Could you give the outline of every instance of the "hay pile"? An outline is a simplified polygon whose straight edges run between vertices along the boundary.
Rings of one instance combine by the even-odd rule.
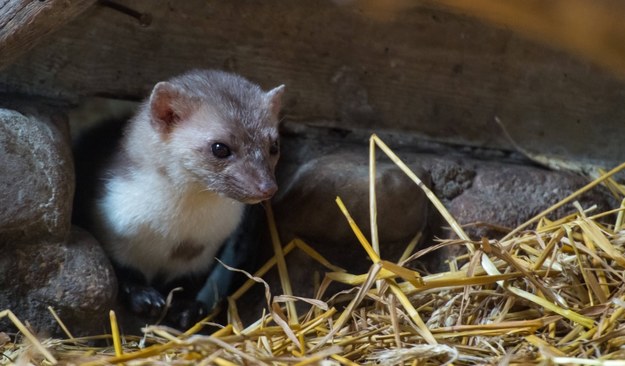
[[[620,199],[625,198],[625,189],[610,177],[625,166],[621,165],[498,240],[471,241],[438,200],[378,137],[371,138],[371,175],[375,175],[375,148],[379,147],[424,190],[459,239],[440,242],[413,254],[419,235],[409,244],[401,260],[395,264],[379,258],[377,235],[374,179],[371,188],[371,242],[359,229],[338,197],[337,202],[373,264],[367,274],[349,274],[333,266],[302,241],[296,240],[283,247],[279,243],[275,224],[270,224],[276,255],[229,299],[229,324],[210,335],[199,335],[203,322],[183,333],[161,326],[147,327],[143,337],[120,336],[115,319],[111,313],[112,334],[76,340],[68,331],[68,339],[37,340],[11,312],[3,311],[0,316],[7,316],[21,329],[20,344],[14,344],[0,334],[0,363],[18,362],[40,364],[66,363],[96,365],[121,363],[131,364],[270,365],[336,365],[381,364],[385,365],[548,364],[625,365],[625,351],[625,280],[623,213],[625,202],[619,209],[597,214],[576,204],[577,213],[551,222],[547,215],[596,185],[604,184]],[[294,249],[302,250],[329,269],[314,299],[303,299],[292,295],[284,256]],[[443,246],[466,246],[467,255],[449,259],[449,272],[423,276],[405,265]],[[259,283],[267,289],[267,314],[253,324],[244,326],[237,317],[236,300],[251,286]],[[284,295],[271,297],[268,286],[260,277],[275,265],[279,268]],[[328,295],[325,290],[332,281],[348,284],[352,289]],[[107,338],[113,346],[106,348],[87,347],[86,341]],[[297,314],[294,302],[307,302],[311,309],[305,314]]]

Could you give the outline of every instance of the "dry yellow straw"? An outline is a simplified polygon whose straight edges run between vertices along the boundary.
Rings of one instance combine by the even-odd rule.
[[[285,295],[293,295],[287,267],[279,237],[272,209],[270,203],[264,204],[269,225],[270,233],[278,268],[282,288]],[[287,307],[288,319],[290,324],[298,324],[299,320],[294,302],[287,302],[286,307]]]
[[[322,265],[332,271],[339,272],[344,272],[346,270],[332,264],[319,253],[303,241],[300,239],[294,239],[285,246],[283,248],[283,255],[285,256],[290,253],[293,249],[298,248]],[[249,278],[243,285],[232,294],[229,298],[237,300],[247,292],[256,282]],[[277,262],[276,255],[274,255],[258,270],[253,275],[253,277],[263,277]]]
[[[623,199],[620,206],[621,211],[618,211],[617,218],[614,227],[614,232],[616,232],[620,231],[623,225],[624,210],[621,209],[625,208],[625,199]]]
[[[441,214],[459,238],[468,242],[471,240],[461,227],[436,196],[412,171],[377,135],[373,134],[370,138],[409,178],[415,182]],[[473,245],[467,242],[467,246],[471,253],[475,250]]]
[[[21,321],[17,317],[14,313],[9,310],[0,311],[0,318],[7,317],[18,329],[31,343],[45,358],[49,362],[55,366],[58,362],[55,358],[39,341]]]
[[[258,270],[254,273],[253,277],[261,277],[265,275],[277,262],[277,255],[274,255]],[[241,287],[230,296],[233,300],[237,300],[247,292],[256,282],[250,279],[248,279]],[[295,242],[291,241],[288,245],[283,248],[282,254],[285,255],[292,251],[296,247]]]
[[[60,318],[53,308],[50,306],[48,306],[48,309],[61,328],[67,336],[70,341],[75,339],[71,333],[64,323]]]
[[[467,241],[467,247],[472,253],[475,249],[469,238],[458,223],[434,194],[401,160],[381,139],[374,134],[371,138],[387,155],[397,166],[401,169],[420,187],[459,237]],[[544,299],[528,292],[512,286],[501,281],[497,281],[497,284],[516,295],[525,299],[533,302],[549,310],[559,314],[588,328],[593,325],[593,320],[568,309],[563,309]],[[481,264],[484,269],[490,275],[501,275],[496,266],[486,254],[481,254]],[[552,208],[524,224],[526,226],[537,220],[542,216],[556,209]],[[625,162],[602,178],[604,179],[615,173],[625,167]],[[599,180],[585,186],[589,188],[575,192],[581,193],[595,186],[601,180]],[[554,207],[564,205],[565,201],[573,198],[575,194],[569,197]],[[513,231],[520,232],[520,227]]]
[[[97,366],[105,364],[111,364],[124,362],[133,360],[138,359],[151,357],[156,356],[172,348],[176,344],[173,342],[167,342],[169,343],[155,345],[130,353],[126,353],[120,356],[111,357],[103,359],[82,363],[81,366]]]
[[[438,343],[432,334],[429,329],[423,321],[418,312],[407,297],[405,293],[401,291],[397,284],[392,280],[387,280],[390,288],[393,293],[398,299],[416,326],[415,330],[421,335],[428,344],[433,345],[438,344]]]
[[[370,215],[371,237],[371,243],[374,251],[380,256],[379,238],[378,236],[377,215],[376,188],[376,171],[375,148],[375,141],[372,139],[370,139],[370,148],[369,171],[369,175],[370,185],[369,190]]]
[[[417,327],[417,332],[430,344],[438,344],[429,331],[419,315],[405,295],[397,286],[395,282],[389,279],[389,286],[402,305],[407,311]],[[351,216],[341,199],[337,196],[336,202],[342,212],[348,221],[349,224],[361,244],[374,263],[376,269],[374,278],[378,278],[378,273],[381,268],[376,265],[384,265],[378,254],[368,242],[364,235]],[[410,276],[415,272],[407,270],[405,271],[397,271],[411,281],[417,281],[416,276]],[[346,309],[341,315],[336,324],[342,326],[349,313]],[[352,306],[360,302],[351,302],[348,309],[353,310]],[[397,270],[397,266],[391,266],[388,261],[385,265]],[[366,280],[361,290],[369,287]],[[371,278],[372,272],[370,271],[368,276]],[[335,326],[335,330],[340,327]]]
[[[122,348],[120,335],[117,321],[115,313],[112,309],[109,313],[111,327],[111,331],[112,335],[114,348],[116,357],[119,357],[123,355],[123,351]]]
[[[377,262],[372,265],[368,274],[368,278],[360,288],[357,294],[348,305],[336,321],[328,334],[322,338],[320,342],[310,350],[314,351],[324,346],[345,324],[356,308],[362,301],[373,284],[381,267],[380,263]]]
[[[364,235],[351,216],[348,211],[341,199],[337,196],[336,202],[342,212],[348,221],[349,224],[361,244],[371,259],[375,263],[377,263],[381,260],[378,254],[370,244]]]

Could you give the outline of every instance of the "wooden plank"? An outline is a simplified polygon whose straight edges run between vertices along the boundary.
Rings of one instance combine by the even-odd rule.
[[[48,35],[66,24],[91,6],[97,0],[51,0],[43,1],[21,0],[5,0],[0,2],[0,70],[9,65],[41,41]]]
[[[135,18],[108,8],[96,7],[55,34],[48,43],[34,49],[0,74],[0,92],[32,94],[75,101],[84,96],[110,96],[133,99],[141,99],[156,81],[195,67],[230,69],[251,78],[267,88],[283,83],[287,85],[285,108],[288,119],[305,123],[321,123],[340,128],[393,129],[412,132],[439,141],[498,148],[513,148],[493,119],[498,115],[517,142],[530,150],[614,161],[625,160],[625,150],[619,136],[625,136],[625,84],[608,72],[560,51],[527,40],[508,30],[482,23],[473,17],[430,6],[415,6],[413,1],[394,0],[404,4],[399,12],[364,7],[376,1],[353,2],[318,0],[299,2],[284,0],[206,2],[202,0],[172,2],[145,0],[126,0],[124,5],[152,16],[151,26],[143,27]]]

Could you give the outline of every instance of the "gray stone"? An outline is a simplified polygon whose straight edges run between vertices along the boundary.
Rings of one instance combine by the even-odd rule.
[[[47,308],[51,306],[74,335],[101,334],[105,328],[108,309],[113,309],[117,286],[113,270],[102,249],[95,239],[85,231],[76,227],[72,230],[68,243],[48,242],[40,242],[32,244],[16,245],[4,244],[0,246],[0,250],[3,254],[0,258],[0,309],[10,309],[23,321],[28,321],[35,331],[47,334],[60,334],[61,330]]]
[[[507,228],[513,229],[561,200],[588,183],[589,179],[572,173],[553,171],[536,167],[519,165],[496,163],[492,162],[487,164],[478,164],[473,184],[450,202],[449,210],[459,223],[466,224],[481,222],[497,225]],[[617,205],[614,200],[603,188],[599,187],[577,198],[583,208],[588,208],[596,204],[599,210],[606,210]],[[502,237],[502,232],[483,226],[474,226],[466,228],[467,233],[476,240],[483,236],[492,237]],[[557,219],[576,210],[572,204],[568,204],[547,217]]]
[[[315,248],[335,264],[353,269],[366,270],[370,264],[365,252],[358,242],[347,221],[335,202],[337,196],[341,198],[353,218],[367,238],[370,238],[369,199],[369,168],[367,155],[354,152],[344,148],[342,152],[320,156],[302,164],[287,181],[281,182],[280,193],[274,202],[276,217],[281,233],[282,239],[288,242],[295,237],[299,237],[313,244]],[[377,219],[382,257],[391,260],[396,260],[412,237],[424,228],[427,220],[428,203],[425,195],[403,172],[392,163],[387,161],[379,161],[376,168]],[[414,172],[429,184],[429,176],[421,169]]]
[[[53,241],[64,241],[68,236],[71,225],[71,205],[74,187],[74,174],[71,153],[68,141],[67,122],[63,115],[43,109],[24,107],[21,113],[12,109],[0,109],[0,242],[12,245],[31,242],[42,238]]]
[[[316,140],[284,139],[284,159],[280,162],[278,174],[280,189],[273,202],[276,219],[283,245],[296,237],[301,238],[333,264],[346,269],[351,273],[366,273],[372,264],[335,202],[336,196],[340,197],[365,236],[370,240],[369,209],[369,177],[368,144],[341,144],[339,140],[326,136]],[[425,228],[428,219],[429,203],[422,190],[393,163],[378,153],[376,186],[380,248],[382,258],[396,262],[412,237]],[[314,298],[315,285],[329,270],[297,248],[285,257],[294,295]],[[262,286],[254,286],[239,303],[239,312],[243,320],[248,323],[257,320],[266,306]],[[274,294],[282,294],[279,272],[274,268],[264,276]],[[419,178],[430,185],[429,173],[422,168],[419,159],[412,159],[411,168]],[[270,243],[263,243],[260,254],[265,259],[273,255],[273,249]],[[334,283],[325,295],[331,295],[344,287]],[[300,314],[307,310],[308,306],[298,302]]]
[[[440,201],[446,202],[454,198],[462,193],[472,185],[475,174],[472,164],[467,164],[467,160],[461,161],[451,158],[439,158],[432,156],[421,156],[420,160],[424,166],[430,172],[432,183],[432,190]]]

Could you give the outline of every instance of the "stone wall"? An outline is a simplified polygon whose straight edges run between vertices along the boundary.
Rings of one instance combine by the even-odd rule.
[[[70,326],[75,335],[87,334],[102,328],[107,313],[114,305],[116,282],[111,266],[99,244],[86,232],[71,225],[71,211],[74,192],[74,174],[67,119],[63,112],[42,102],[33,100],[22,101],[4,99],[0,112],[0,224],[0,309],[10,309],[27,321],[38,331],[59,334],[61,328],[47,308],[52,307]],[[3,320],[0,324],[0,330],[6,325]]]

